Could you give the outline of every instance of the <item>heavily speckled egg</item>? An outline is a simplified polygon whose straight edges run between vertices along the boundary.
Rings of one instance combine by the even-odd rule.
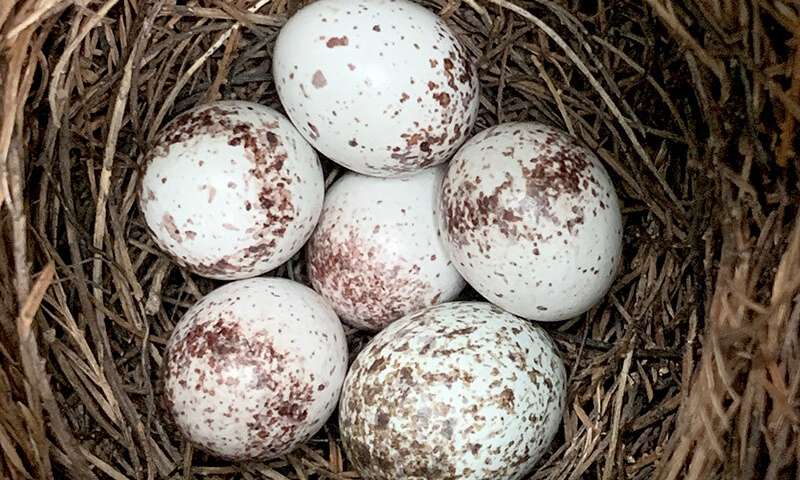
[[[406,478],[423,479],[502,480],[519,478],[529,471],[549,446],[559,427],[565,396],[565,370],[556,348],[545,331],[488,303],[476,302],[454,302],[431,307],[397,321],[378,334],[360,353],[352,365],[344,384],[340,405],[339,422],[343,443],[349,458],[363,478],[375,480]]]
[[[321,211],[324,192],[323,173],[316,153],[285,117],[269,107],[242,101],[221,101],[198,107],[180,115],[165,127],[144,159],[140,191],[140,206],[156,244],[178,263],[203,276],[219,279],[237,279],[255,276],[270,271],[286,261],[302,247],[312,232]]]
[[[537,123],[518,122],[498,125],[476,135],[459,150],[450,164],[442,187],[438,218],[448,254],[468,283],[487,299],[510,312],[532,320],[557,321],[576,316],[586,311],[599,301],[611,286],[620,260],[622,241],[621,213],[614,187],[604,167],[593,153],[559,130]]]
[[[475,67],[449,27],[433,13],[420,6],[405,0],[373,0],[365,3],[348,0],[319,0],[298,11],[281,30],[274,49],[273,71],[279,96],[294,124],[319,151],[341,165],[363,174],[386,177],[407,175],[426,167],[446,162],[466,138],[476,118],[479,100],[479,86]]]
[[[168,343],[163,367],[165,403],[180,430],[191,442],[211,453],[227,459],[264,459],[282,455],[311,437],[319,430],[335,409],[347,367],[347,345],[342,325],[333,311],[322,298],[311,289],[293,281],[277,278],[254,278],[230,283],[213,291],[188,310],[176,327]]]
[[[377,178],[351,173],[338,180],[327,192],[320,221],[308,245],[308,263],[310,280],[315,289],[330,302],[343,321],[356,327],[369,330],[379,330],[398,318],[428,306],[452,300],[465,287],[465,282],[445,254],[437,229],[435,206],[444,172],[443,167],[435,167],[405,178]]]

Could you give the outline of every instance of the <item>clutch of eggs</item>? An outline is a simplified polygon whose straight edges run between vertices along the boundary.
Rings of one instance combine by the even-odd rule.
[[[512,313],[532,320],[555,321],[567,319],[585,312],[601,299],[611,286],[621,257],[622,225],[619,203],[610,178],[597,157],[565,133],[541,124],[529,122],[514,122],[492,127],[474,136],[459,150],[450,163],[442,186],[438,217],[449,257],[469,284],[489,301]]]
[[[287,279],[273,278],[254,278],[229,283],[211,292],[188,310],[176,326],[168,343],[163,366],[165,403],[179,429],[196,446],[223,458],[241,460],[273,458],[288,452],[298,444],[307,440],[319,430],[335,409],[347,367],[347,345],[342,325],[333,311],[322,298],[309,288]]]
[[[511,480],[522,478],[546,451],[558,429],[565,397],[565,369],[554,344],[543,330],[488,303],[476,302],[453,302],[432,307],[399,320],[377,334],[358,355],[346,377],[339,408],[339,426],[344,447],[361,477],[376,480],[414,479]]]
[[[479,86],[475,68],[450,28],[435,14],[407,0],[373,0],[365,3],[348,0],[318,0],[301,9],[282,28],[276,41],[273,59],[273,72],[280,99],[293,123],[315,148],[334,161],[359,173],[383,177],[408,175],[423,168],[447,161],[466,138],[476,118],[479,100]]]
[[[180,115],[163,129],[144,161],[139,198],[146,222],[157,245],[172,256],[176,262],[203,276],[218,279],[238,279],[259,275],[278,267],[300,249],[311,234],[321,211],[324,189],[322,169],[316,153],[285,117],[269,107],[242,101],[221,101],[200,106]]]
[[[435,206],[445,169],[441,166],[427,169],[410,177],[400,178],[379,178],[350,173],[343,176],[327,191],[319,223],[308,244],[307,255],[310,280],[315,289],[328,300],[343,321],[361,329],[379,330],[398,318],[428,306],[452,300],[461,292],[466,283],[447,257],[437,229]]]

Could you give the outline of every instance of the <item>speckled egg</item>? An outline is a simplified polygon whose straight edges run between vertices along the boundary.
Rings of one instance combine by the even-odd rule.
[[[475,67],[450,28],[431,11],[405,0],[319,0],[298,11],[281,30],[274,49],[273,70],[279,96],[294,124],[321,153],[349,169],[368,175],[387,177],[407,175],[426,167],[446,162],[466,138],[476,118],[479,100],[479,86]]]
[[[521,122],[501,124],[481,132],[464,145],[451,162],[442,187],[438,218],[448,254],[468,283],[491,302],[517,315],[538,321],[559,321],[584,313],[603,297],[613,282],[621,256],[622,226],[620,209],[612,182],[597,157],[565,133],[542,124]]]
[[[565,370],[556,348],[545,331],[488,303],[454,302],[431,307],[397,321],[378,334],[358,355],[346,378],[340,403],[339,422],[343,443],[349,458],[363,478],[374,480],[419,479],[503,480],[520,478],[529,471],[547,449],[559,427],[565,396]]]
[[[260,275],[277,267],[286,261],[302,247],[312,232],[321,211],[324,189],[322,169],[316,153],[285,117],[269,107],[242,101],[221,101],[198,107],[179,116],[165,127],[144,160],[140,189],[140,206],[156,244],[178,263],[203,276],[218,279],[238,279]]]
[[[343,321],[361,329],[380,330],[394,320],[428,306],[452,300],[465,287],[465,282],[445,254],[438,232],[435,216],[435,206],[444,172],[443,167],[434,167],[407,178],[377,178],[351,173],[338,180],[327,193],[320,221],[308,245],[308,264],[311,283],[330,303]]]
[[[220,457],[238,460],[272,458],[288,452],[298,444],[307,440],[319,430],[335,409],[347,367],[347,346],[343,328],[334,312],[321,297],[309,288],[289,280],[277,278],[254,278],[230,283],[210,293],[188,310],[176,327],[169,341],[163,366],[165,403],[180,430],[195,445]]]

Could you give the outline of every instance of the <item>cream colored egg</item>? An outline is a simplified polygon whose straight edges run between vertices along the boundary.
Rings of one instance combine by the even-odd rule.
[[[274,278],[254,278],[230,283],[210,293],[189,309],[177,325],[168,343],[164,366],[164,396],[168,409],[182,433],[198,447],[223,458],[242,460],[273,458],[286,453],[315,434],[335,410],[347,366],[347,347],[343,328],[335,314],[322,298],[309,288],[286,279]]]
[[[278,92],[289,117],[312,145],[329,158],[350,169],[363,174],[386,177],[405,176],[424,168],[446,162],[466,138],[476,118],[479,100],[476,70],[467,52],[448,25],[432,12],[408,0],[373,0],[366,2],[346,0],[318,0],[301,9],[283,27],[276,41],[273,62],[273,71]]]
[[[243,101],[222,101],[201,106],[180,115],[165,127],[144,159],[140,189],[140,206],[155,243],[181,265],[203,276],[219,279],[239,279],[263,274],[283,264],[303,246],[317,222],[323,201],[324,189],[322,169],[315,152],[285,117],[269,107]]]
[[[600,301],[613,283],[621,256],[622,240],[622,223],[619,203],[611,180],[602,164],[594,154],[565,133],[538,123],[521,122],[502,124],[483,131],[467,142],[450,163],[441,191],[439,219],[448,254],[468,283],[491,302],[517,315],[540,321],[557,321],[580,315]]]
[[[362,478],[374,480],[416,479],[515,480],[523,477],[546,451],[559,428],[565,396],[565,369],[554,344],[543,330],[488,303],[454,302],[432,307],[393,323],[380,333],[359,353],[346,378],[340,403],[339,424],[345,450]]]
[[[447,257],[438,232],[435,216],[435,206],[444,172],[443,167],[435,167],[405,178],[378,178],[350,173],[341,178],[328,190],[320,221],[308,245],[309,276],[314,288],[328,300],[344,322],[365,330],[379,330],[398,318],[428,306],[452,300],[461,292],[466,283]]]

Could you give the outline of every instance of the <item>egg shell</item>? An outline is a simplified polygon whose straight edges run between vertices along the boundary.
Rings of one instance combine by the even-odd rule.
[[[375,480],[420,479],[504,480],[520,478],[531,469],[548,447],[559,427],[565,396],[565,369],[554,344],[543,330],[488,303],[480,302],[454,302],[432,307],[397,321],[378,334],[360,353],[352,365],[345,381],[340,404],[339,421],[343,444],[350,459],[362,477]]]
[[[465,286],[465,282],[445,254],[437,228],[435,206],[444,172],[443,167],[435,167],[406,178],[377,178],[351,173],[342,177],[328,190],[319,223],[308,244],[308,263],[310,280],[315,289],[327,299],[344,322],[365,330],[379,330],[408,313],[455,298]]]
[[[447,161],[466,138],[476,118],[479,101],[479,85],[475,67],[450,28],[435,14],[416,4],[403,0],[378,0],[355,2],[351,0],[319,0],[299,10],[280,31],[274,51],[273,71],[279,96],[289,116],[300,131],[321,153],[347,168],[363,174],[385,177],[408,175],[423,168]]]
[[[601,299],[612,285],[621,256],[622,238],[622,222],[619,204],[612,182],[603,166],[594,154],[565,133],[546,125],[530,122],[515,122],[495,126],[476,135],[461,148],[450,164],[442,188],[438,216],[447,252],[466,281],[492,303],[525,318],[542,321],[559,321],[584,313]]]
[[[166,405],[181,432],[197,446],[220,457],[237,460],[273,458],[291,451],[296,445],[309,439],[320,429],[336,407],[347,366],[347,345],[342,325],[333,311],[322,298],[311,289],[293,281],[277,278],[255,278],[232,282],[211,292],[189,309],[177,325],[168,343],[163,368]]]
[[[302,247],[312,232],[321,211],[324,193],[323,173],[316,153],[284,116],[269,107],[242,101],[221,101],[200,106],[180,115],[164,128],[144,160],[139,200],[141,209],[156,244],[178,263],[203,276],[218,279],[239,279],[263,274],[283,264]]]

